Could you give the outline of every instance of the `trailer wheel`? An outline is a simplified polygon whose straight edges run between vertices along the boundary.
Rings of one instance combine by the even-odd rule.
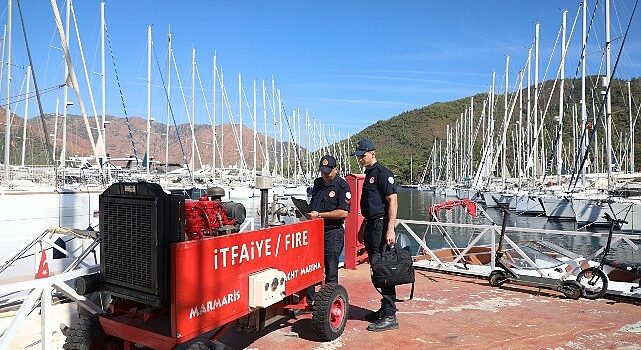
[[[63,349],[68,350],[120,350],[124,349],[124,345],[123,340],[106,334],[101,326],[97,316],[91,315],[80,314],[77,322],[68,328],[66,339]]]
[[[312,315],[313,326],[322,341],[330,341],[339,337],[344,331],[348,317],[349,305],[348,295],[344,287],[336,283],[326,283],[316,294],[314,300],[314,305]]]
[[[583,290],[583,294],[584,298],[592,300],[602,298],[606,293],[608,285],[608,279],[604,272],[600,269],[596,267],[591,267],[580,272],[577,276],[577,282],[582,285]]]
[[[576,300],[580,298],[583,293],[583,288],[581,284],[575,281],[564,281],[561,286],[560,289],[561,291],[567,298]]]
[[[492,286],[497,287],[503,285],[507,280],[508,279],[506,274],[502,271],[498,270],[495,270],[490,273],[489,278],[489,284]]]

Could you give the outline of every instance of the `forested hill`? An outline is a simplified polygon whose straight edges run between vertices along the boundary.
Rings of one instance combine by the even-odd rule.
[[[472,98],[474,102],[473,112],[474,118],[473,130],[478,129],[484,102],[489,94],[485,93],[466,97],[451,102],[439,102],[417,109],[404,112],[387,120],[381,120],[354,135],[351,140],[353,145],[362,137],[367,137],[373,140],[377,146],[378,159],[395,173],[401,183],[410,183],[410,157],[413,158],[413,179],[415,183],[419,182],[427,161],[430,155],[434,139],[442,139],[444,154],[446,129],[448,124],[452,127],[470,105]],[[629,117],[627,81],[614,79],[611,89],[613,124],[613,147],[617,153],[621,145],[629,145]],[[555,82],[547,80],[539,91],[538,106],[539,116],[547,110],[544,122],[545,126],[543,134],[548,145],[556,138],[555,116],[559,115],[558,83],[550,99],[550,93]],[[580,114],[579,102],[581,97],[580,91],[581,83],[579,79],[566,79],[564,88],[565,100],[563,135],[566,145],[572,135],[573,111],[574,105]],[[600,80],[595,76],[587,78],[587,84],[590,88],[586,94],[588,102],[588,119],[592,120],[600,109]],[[504,113],[504,95],[497,90],[494,105],[496,128],[495,138],[499,139]],[[638,116],[641,99],[641,79],[636,78],[631,80],[633,120]],[[641,134],[638,126],[635,130],[635,153],[637,164],[641,159]],[[479,159],[482,134],[479,130],[475,145],[476,152],[475,159]],[[510,125],[511,131],[518,117],[519,103],[517,99]],[[527,89],[523,89],[523,123],[525,123],[527,100]],[[507,96],[510,104],[516,94],[512,92]],[[534,87],[530,91],[533,111],[534,95]],[[356,162],[352,159],[352,166],[356,168]],[[484,112],[487,116],[488,110],[487,106]],[[511,139],[507,143],[510,148]]]

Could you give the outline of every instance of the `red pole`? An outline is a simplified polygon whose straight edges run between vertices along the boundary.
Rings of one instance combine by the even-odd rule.
[[[362,241],[359,241],[358,236],[359,231],[364,224],[364,218],[360,211],[360,200],[362,193],[362,186],[365,176],[364,174],[348,174],[345,179],[350,187],[350,191],[352,195],[350,203],[350,211],[345,221],[345,268],[350,269],[355,269],[356,265],[366,261],[368,256]]]

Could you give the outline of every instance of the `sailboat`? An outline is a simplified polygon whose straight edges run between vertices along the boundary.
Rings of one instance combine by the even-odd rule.
[[[410,157],[410,183],[408,184],[402,184],[401,187],[406,188],[418,188],[419,186],[419,185],[414,183],[413,178],[413,158],[411,154]]]

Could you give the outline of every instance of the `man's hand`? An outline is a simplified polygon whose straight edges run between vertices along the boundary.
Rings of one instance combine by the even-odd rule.
[[[307,214],[308,219],[313,219],[318,218],[319,212],[317,211],[312,211]]]
[[[386,234],[386,240],[388,245],[394,245],[395,241],[395,232],[392,228],[392,230],[388,230]]]

